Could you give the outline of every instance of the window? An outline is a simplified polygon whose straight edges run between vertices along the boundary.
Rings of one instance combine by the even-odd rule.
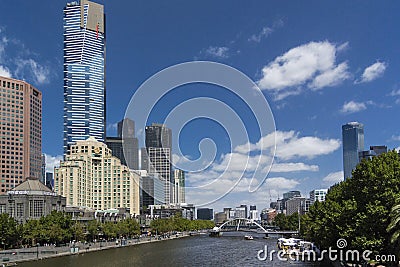
[[[17,217],[23,217],[24,213],[24,204],[22,203],[17,203],[17,209],[16,213]]]
[[[39,217],[43,216],[43,211],[44,205],[43,200],[30,200],[29,205],[29,213],[30,217]]]

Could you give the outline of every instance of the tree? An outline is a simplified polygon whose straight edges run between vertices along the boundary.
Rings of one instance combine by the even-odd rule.
[[[324,202],[313,205],[307,215],[305,215],[302,234],[316,243],[323,249],[330,247],[336,247],[336,243],[338,239],[343,238],[347,240],[347,245],[346,249],[356,249],[360,251],[370,250],[376,255],[388,255],[388,253],[395,253],[395,249],[391,243],[391,235],[387,230],[390,223],[390,213],[394,205],[396,200],[400,198],[400,160],[399,155],[394,151],[383,154],[372,159],[364,160],[359,164],[353,172],[352,177],[332,187],[329,191]]]
[[[11,217],[8,214],[4,213],[0,215],[0,241],[3,249],[4,248],[8,248],[13,246],[16,242],[18,237],[17,234],[17,222]]]
[[[398,252],[398,256],[400,256],[400,208],[400,204],[398,204],[394,206],[391,211],[391,222],[387,228],[387,230],[390,234],[391,232],[391,243],[398,249],[396,249]]]

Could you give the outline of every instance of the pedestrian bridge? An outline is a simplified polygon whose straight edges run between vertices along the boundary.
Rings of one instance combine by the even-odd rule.
[[[261,233],[266,234],[267,237],[269,233],[270,234],[283,235],[287,235],[298,234],[298,231],[286,231],[271,229],[266,229],[256,221],[250,219],[244,218],[236,218],[228,221],[227,221],[218,227],[214,228],[215,233],[216,232],[230,232],[239,231],[250,232]]]

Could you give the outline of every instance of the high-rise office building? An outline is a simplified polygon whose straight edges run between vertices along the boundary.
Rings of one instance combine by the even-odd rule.
[[[46,157],[44,153],[43,153],[41,157],[41,176],[39,180],[44,184],[45,184],[46,176]]]
[[[106,142],[107,146],[112,150],[112,155],[120,159],[122,164],[127,166],[131,169],[135,170],[139,170],[138,147],[138,140],[135,136],[134,125],[134,121],[126,118],[118,123],[118,137],[107,137]]]
[[[174,171],[174,179],[173,194],[173,198],[172,202],[177,204],[184,203],[185,203],[185,174],[183,170],[177,169],[175,170]]]
[[[26,82],[9,78],[0,77],[0,107],[1,111],[0,122],[1,125],[0,130],[0,156],[1,160],[0,171],[1,178],[0,183],[1,194],[5,194],[9,190],[26,180],[26,178],[31,177],[38,179],[41,177],[42,155],[41,151],[42,133],[42,96],[41,92]]]
[[[85,140],[90,136],[95,138],[100,141],[104,142],[106,134],[105,85],[105,55],[106,47],[104,6],[100,4],[86,0],[69,2],[64,9],[64,117],[64,155],[66,155],[71,145],[80,140]]]
[[[142,168],[148,171],[150,175],[157,175],[164,182],[165,192],[165,203],[168,204],[172,203],[173,197],[173,186],[174,182],[171,175],[172,169],[171,170],[172,148],[172,135],[171,130],[162,124],[156,124],[154,123],[150,126],[146,126],[145,130],[145,134],[146,154],[142,152],[142,156],[146,160],[142,160],[142,164],[146,164],[146,166],[142,166]]]
[[[94,209],[104,210],[105,209],[128,208],[131,215],[139,215],[140,194],[139,189],[140,176],[134,172],[130,172],[129,168],[121,164],[120,160],[112,155],[111,150],[103,143],[98,141],[92,137],[84,141],[79,141],[74,145],[72,145],[69,152],[64,161],[60,161],[60,166],[55,168],[54,179],[54,184],[55,192],[66,197],[67,205],[78,206],[85,206]]]
[[[207,208],[198,208],[197,211],[197,219],[200,220],[212,220],[213,218],[213,209]]]
[[[360,123],[356,122],[350,122],[342,126],[342,131],[343,153],[343,159],[344,179],[351,177],[352,172],[355,168],[359,162],[359,152],[364,151],[364,125]]]

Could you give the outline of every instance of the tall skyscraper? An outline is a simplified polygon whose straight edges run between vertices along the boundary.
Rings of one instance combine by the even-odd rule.
[[[184,171],[179,169],[175,169],[174,172],[174,178],[173,197],[172,202],[177,204],[186,203],[185,198],[185,175]]]
[[[1,111],[0,122],[0,156],[1,160],[0,171],[1,178],[0,183],[1,194],[5,194],[9,190],[13,188],[24,181],[29,177],[33,177],[37,179],[41,178],[42,152],[41,154],[42,131],[42,96],[41,92],[29,84],[23,81],[2,77],[0,77],[0,107]]]
[[[57,193],[66,197],[67,205],[78,206],[85,206],[93,209],[130,208],[130,215],[139,215],[140,194],[139,189],[140,176],[136,173],[130,171],[128,167],[121,165],[120,160],[112,155],[111,151],[104,143],[96,141],[92,136],[84,141],[79,141],[74,145],[72,145],[70,150],[64,161],[60,161],[60,166],[55,168],[54,177],[54,188]]]
[[[359,162],[359,152],[364,151],[364,125],[360,123],[356,122],[350,122],[342,126],[342,131],[343,153],[343,159],[344,179],[351,177],[352,172],[355,168]]]
[[[64,155],[68,153],[69,146],[80,140],[86,140],[90,135],[100,141],[104,142],[106,134],[105,85],[105,55],[106,47],[104,6],[87,0],[69,2],[64,9],[64,117]]]
[[[106,144],[112,151],[113,156],[115,156],[120,159],[122,164],[127,166],[131,169],[135,170],[139,170],[138,147],[138,140],[135,136],[134,123],[135,122],[131,120],[126,118],[118,123],[118,137],[106,137]]]
[[[150,175],[157,175],[164,182],[165,194],[165,203],[168,204],[172,203],[173,197],[173,186],[174,182],[171,175],[172,169],[171,170],[172,148],[172,135],[171,130],[162,124],[156,124],[154,123],[150,126],[146,126],[145,131],[145,135],[146,153],[142,153],[142,157],[144,157],[144,160],[142,160],[142,164],[146,164],[146,166],[142,166],[142,169],[146,169]]]

